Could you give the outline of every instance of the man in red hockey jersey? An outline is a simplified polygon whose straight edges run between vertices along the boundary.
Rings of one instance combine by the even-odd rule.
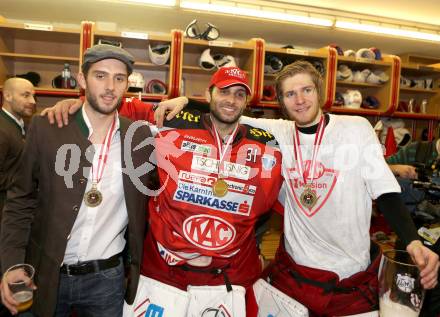
[[[276,142],[272,135],[261,129],[238,123],[251,92],[246,74],[240,69],[235,67],[222,68],[213,75],[206,97],[210,104],[210,113],[204,114],[194,110],[184,110],[157,132],[155,140],[159,182],[161,190],[159,195],[150,201],[149,218],[150,229],[144,242],[144,259],[142,265],[142,277],[135,302],[132,306],[125,305],[124,316],[149,315],[162,312],[163,316],[185,316],[191,312],[211,309],[239,316],[246,316],[245,293],[259,277],[262,270],[256,245],[254,231],[257,220],[270,210],[277,197],[282,182],[281,169],[281,156]],[[120,110],[120,115],[126,115],[132,118],[153,120],[153,106],[149,104],[140,104],[136,101],[123,105]]]

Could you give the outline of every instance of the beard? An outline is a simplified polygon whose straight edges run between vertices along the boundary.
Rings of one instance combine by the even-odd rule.
[[[231,117],[226,117],[219,112],[216,108],[211,107],[211,111],[210,112],[213,117],[219,122],[225,124],[233,124],[237,122],[238,122],[244,111],[244,108],[239,112],[235,115]]]
[[[101,114],[107,115],[112,113],[121,105],[122,101],[122,96],[119,98],[113,107],[109,108],[100,107],[97,98],[88,91],[86,89],[86,99],[91,107],[92,109]]]

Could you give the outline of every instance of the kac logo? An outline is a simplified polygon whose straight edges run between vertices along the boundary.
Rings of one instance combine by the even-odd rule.
[[[211,250],[219,250],[225,248],[234,241],[236,234],[235,228],[229,223],[222,218],[204,214],[206,215],[198,215],[192,216],[186,219],[183,224],[183,231],[186,238],[195,245],[204,249]]]

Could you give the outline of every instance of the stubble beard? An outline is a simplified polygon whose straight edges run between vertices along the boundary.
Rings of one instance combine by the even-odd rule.
[[[213,117],[219,122],[223,124],[226,124],[231,125],[237,123],[242,115],[244,111],[244,109],[243,109],[235,116],[231,118],[224,118],[220,112],[214,107],[211,107],[211,111],[210,112]]]
[[[90,93],[91,92],[86,91],[86,98],[89,104],[93,110],[101,114],[107,115],[112,113],[117,109],[118,109],[122,102],[122,97],[119,98],[116,103],[114,107],[107,109],[100,107],[98,101],[96,97]]]

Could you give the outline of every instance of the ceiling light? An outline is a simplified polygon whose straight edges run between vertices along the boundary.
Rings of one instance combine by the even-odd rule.
[[[414,29],[406,29],[400,26],[396,25],[396,27],[388,26],[384,26],[380,24],[372,24],[360,22],[353,22],[337,20],[335,24],[336,28],[346,29],[358,31],[362,31],[372,33],[389,35],[393,36],[410,38],[419,40],[423,40],[440,42],[440,34],[437,32],[422,32],[418,30]]]
[[[175,6],[176,4],[176,0],[114,0],[110,2],[114,2],[131,3],[144,4],[148,5],[167,6]]]
[[[260,8],[256,6],[251,7],[239,6],[237,3],[233,2],[234,5],[219,4],[210,2],[205,2],[187,1],[183,0],[179,3],[181,8],[227,14],[251,17],[281,21],[298,23],[312,25],[329,27],[333,25],[333,20],[325,18],[313,17],[306,14],[302,15],[298,14],[293,14],[289,12],[280,10],[278,11],[272,10],[265,8]]]

